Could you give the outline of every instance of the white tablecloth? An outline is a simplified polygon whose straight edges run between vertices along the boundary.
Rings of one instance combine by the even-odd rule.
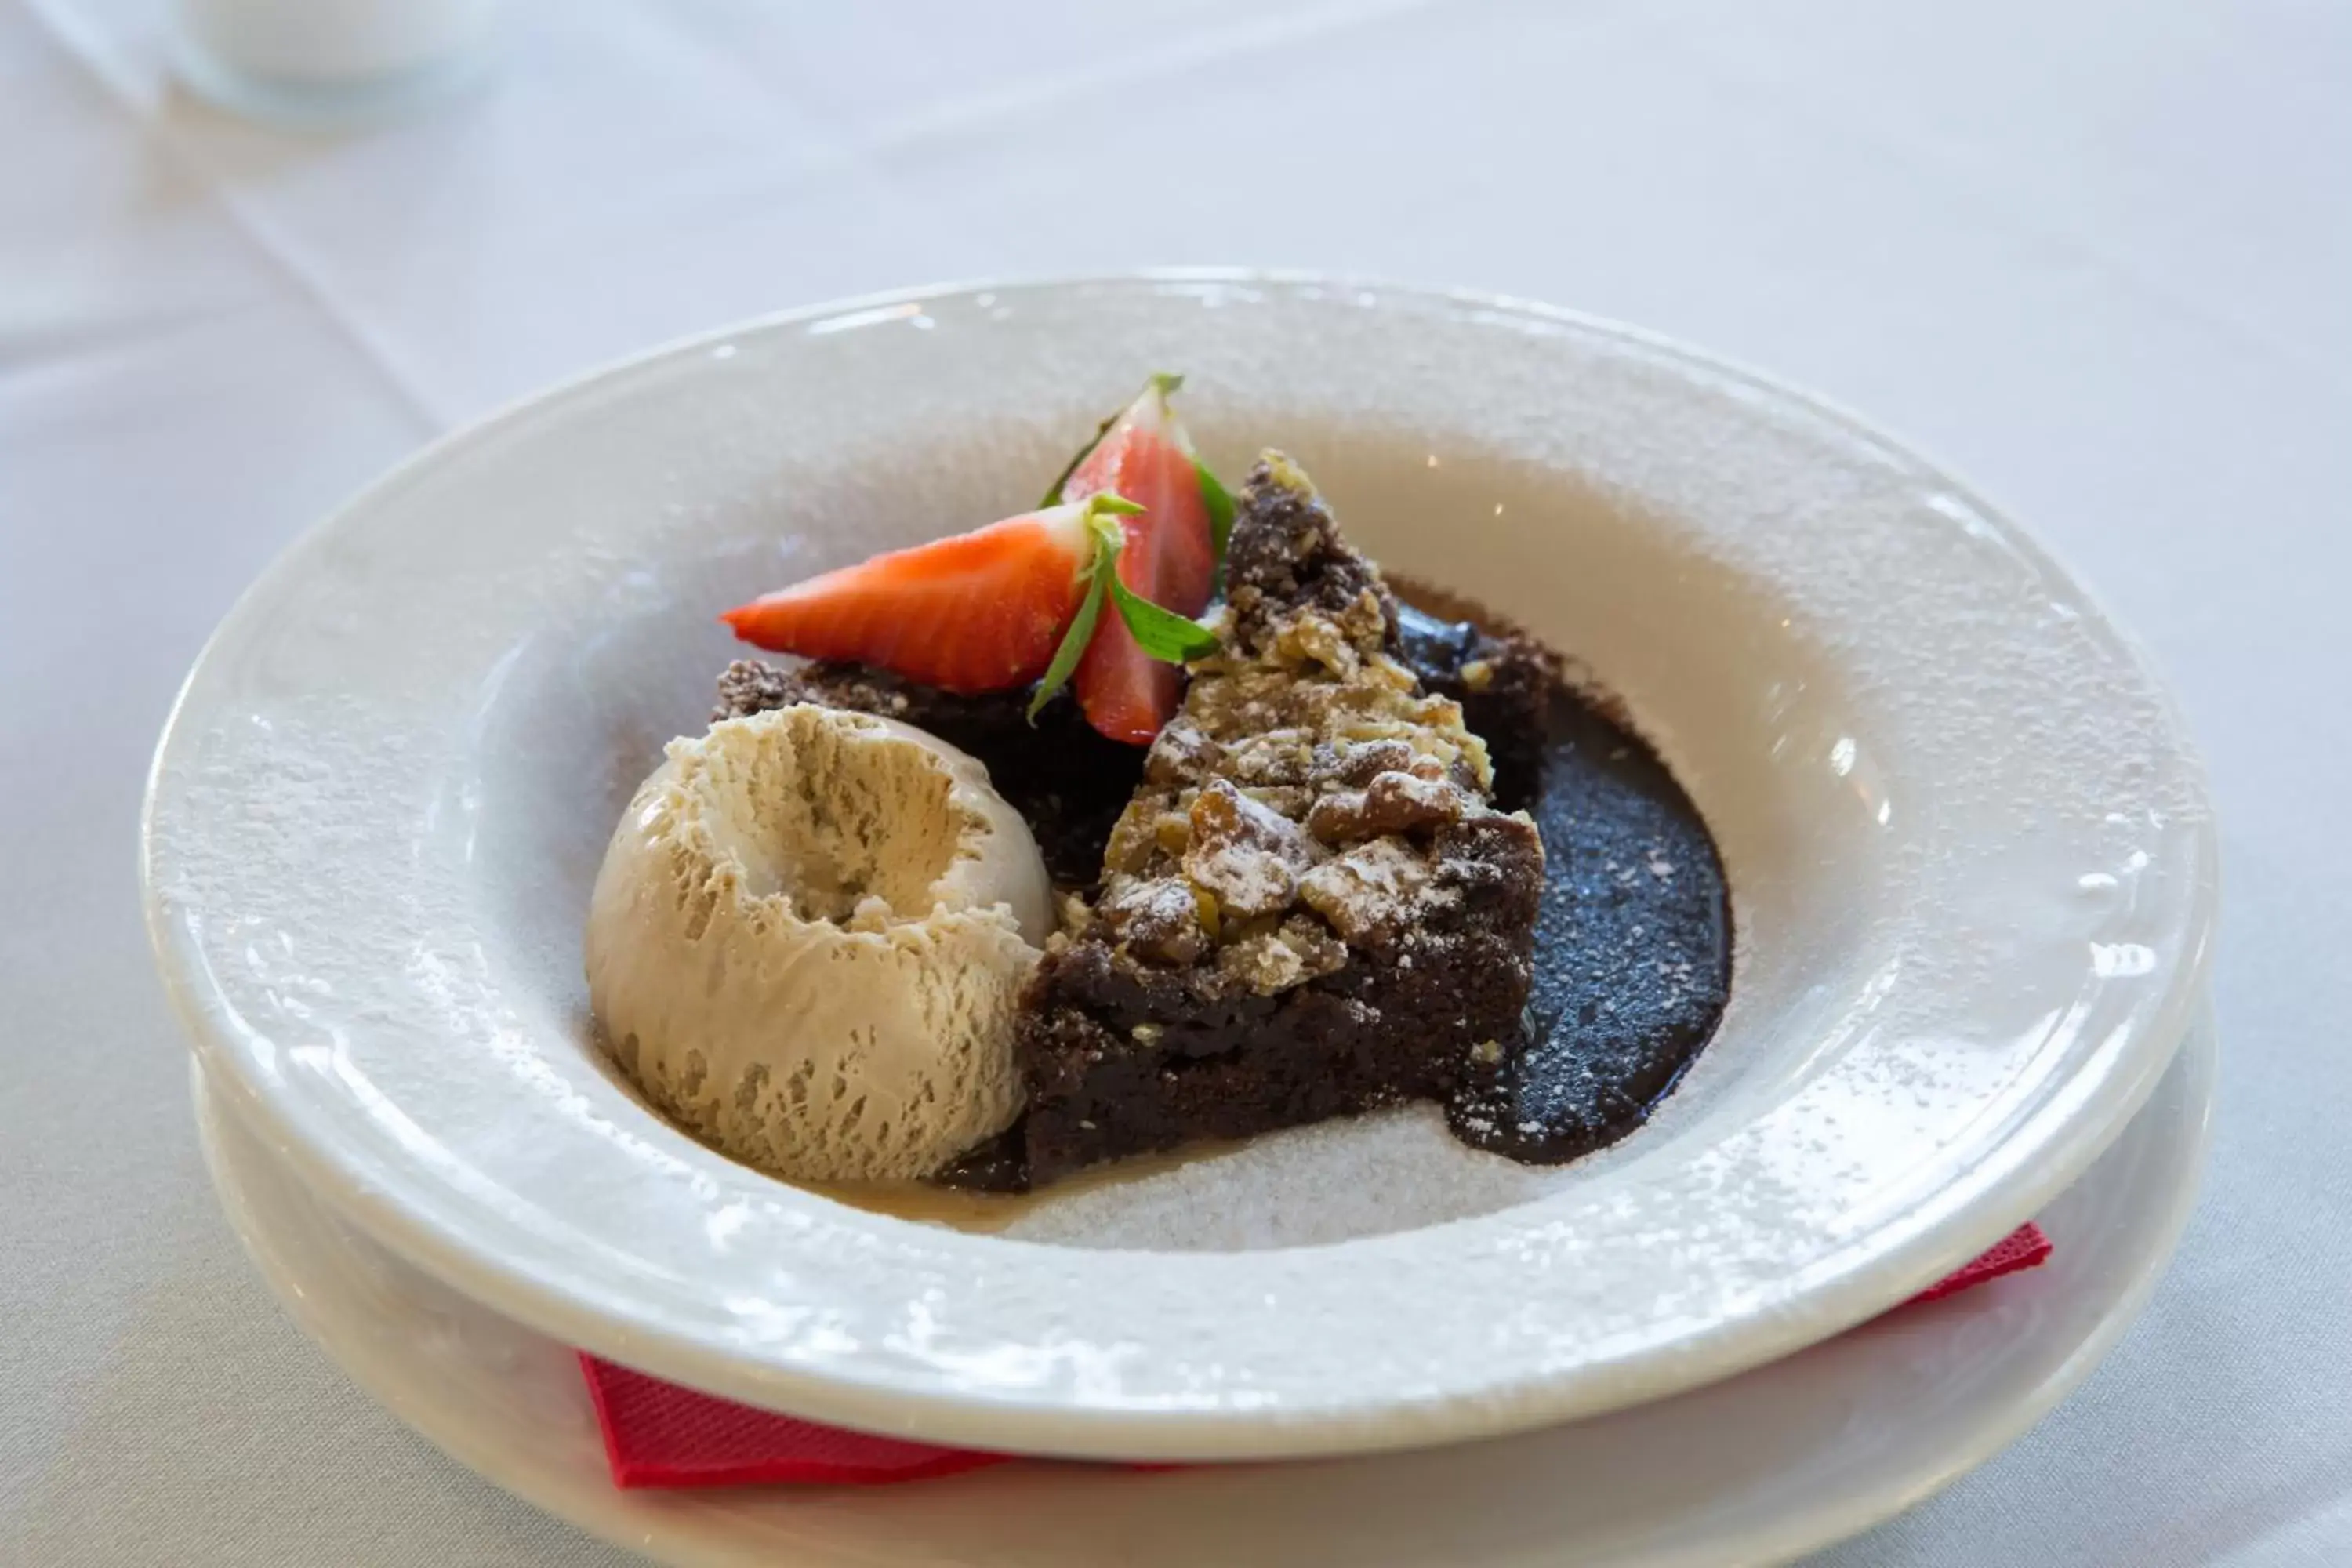
[[[2207,1199],[2154,1306],[2084,1391],[1997,1462],[1825,1562],[1842,1564],[2352,1563],[2352,1158],[2344,770],[2352,763],[2352,558],[2351,15],[2324,0],[1984,0],[1967,7],[1864,1],[1158,0],[841,5],[576,0],[525,7],[488,89],[399,128],[342,140],[275,136],[194,107],[167,82],[159,8],[138,0],[0,1],[0,1563],[34,1564],[607,1564],[619,1556],[476,1481],[353,1390],[279,1315],[215,1210],[194,1142],[178,1037],[151,972],[136,911],[131,846],[143,765],[180,674],[243,584],[302,526],[422,440],[550,380],[674,334],[782,306],[920,280],[1222,261],[1317,267],[1535,296],[1647,324],[1821,388],[1957,465],[2034,525],[2152,646],[2204,743],[2222,810],[2231,899],[2217,990],[2227,1067]]]

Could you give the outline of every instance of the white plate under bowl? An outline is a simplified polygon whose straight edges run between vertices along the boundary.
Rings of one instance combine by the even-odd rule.
[[[1931,1306],[1907,1309],[1744,1375],[1670,1399],[1561,1427],[1419,1453],[1145,1476],[1052,1464],[1024,1464],[917,1486],[863,1489],[761,1488],[693,1493],[621,1492],[612,1487],[576,1359],[568,1348],[500,1318],[391,1257],[301,1190],[298,1178],[197,1084],[198,1114],[216,1187],[247,1248],[299,1325],[379,1400],[452,1456],[514,1493],[608,1540],[669,1563],[717,1568],[789,1562],[805,1568],[892,1563],[907,1568],[1098,1568],[1109,1542],[1130,1568],[1283,1563],[1288,1568],[1476,1568],[1591,1563],[1631,1568],[1771,1563],[1851,1534],[1919,1500],[1998,1451],[2078,1384],[2121,1335],[2154,1287],[2192,1208],[2206,1139],[2217,1050],[2209,1018],[2191,1033],[2155,1096],[2098,1163],[2041,1215],[2057,1247],[2047,1266]]]
[[[520,1323],[679,1382],[845,1424],[1037,1453],[1227,1458],[1416,1446],[1557,1421],[1662,1395],[1775,1358],[1869,1317],[1983,1247],[2077,1177],[2151,1091],[2201,989],[2219,879],[2201,778],[2168,700],[2126,639],[2037,548],[1958,481],[1843,416],[1753,375],[1638,333],[1530,305],[1298,279],[1200,274],[929,292],[790,315],[656,353],[533,400],[428,449],[307,536],[247,593],[194,670],[158,753],[144,828],[147,908],[163,971],[215,1085],[324,1197],[385,1246]],[[585,895],[612,820],[665,738],[698,724],[729,645],[713,613],[781,580],[1021,509],[1092,422],[1156,368],[1185,370],[1184,408],[1210,459],[1237,480],[1259,444],[1288,447],[1318,477],[1350,532],[1391,565],[1472,595],[1548,634],[1625,699],[1719,837],[1738,931],[1733,996],[1717,1037],[1652,1125],[1598,1161],[1538,1172],[1454,1146],[1427,1111],[1331,1124],[1139,1179],[1084,1184],[1033,1207],[1022,1235],[975,1235],[854,1209],[724,1161],[648,1114],[593,1050],[579,962]]]

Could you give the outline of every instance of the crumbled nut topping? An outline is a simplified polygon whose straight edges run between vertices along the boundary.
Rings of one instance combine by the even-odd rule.
[[[1397,837],[1377,837],[1317,867],[1301,880],[1299,891],[1306,903],[1324,917],[1349,944],[1360,946],[1396,939],[1424,910],[1458,900],[1459,889],[1435,885],[1438,868],[1430,855]]]
[[[1415,772],[1388,771],[1378,774],[1360,791],[1342,790],[1318,798],[1309,812],[1306,826],[1315,838],[1328,844],[1341,844],[1458,821],[1482,808],[1482,800],[1449,778]]]
[[[1146,756],[1146,779],[1153,784],[1171,784],[1203,777],[1221,765],[1222,751],[1188,715],[1180,712],[1164,726]]]
[[[1145,781],[1109,837],[1099,926],[1127,962],[1196,964],[1213,949],[1218,981],[1271,994],[1341,967],[1348,945],[1399,942],[1421,916],[1460,901],[1463,868],[1435,847],[1440,830],[1489,816],[1493,774],[1484,742],[1466,729],[1456,700],[1425,692],[1399,655],[1395,604],[1372,564],[1346,543],[1306,476],[1280,454],[1266,454],[1244,490],[1227,562],[1229,603],[1218,651],[1194,664],[1181,712],[1164,728],[1145,762]]]
[[[1114,940],[1139,955],[1171,963],[1190,963],[1209,949],[1210,934],[1203,925],[1195,891],[1179,879],[1118,879],[1105,893],[1097,911]]]
[[[1216,777],[1196,792],[1189,811],[1190,837],[1181,859],[1181,871],[1193,886],[1214,896],[1223,913],[1244,919],[1280,912],[1295,901],[1300,875],[1316,858],[1309,840],[1296,824],[1272,807],[1240,792],[1229,780]]]

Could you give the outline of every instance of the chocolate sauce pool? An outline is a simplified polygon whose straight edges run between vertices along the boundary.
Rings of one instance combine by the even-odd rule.
[[[1436,587],[1396,583],[1397,591],[1459,620],[1402,604],[1399,622],[1404,655],[1428,687],[1462,700],[1468,727],[1487,742],[1496,770],[1495,805],[1534,816],[1547,854],[1545,883],[1535,935],[1533,978],[1521,1036],[1492,1068],[1475,1068],[1457,1085],[1446,1106],[1449,1127],[1464,1142],[1531,1164],[1564,1163],[1638,1128],[1713,1033],[1729,993],[1731,927],[1723,867],[1702,817],[1654,752],[1592,697],[1566,681],[1540,643],[1511,629],[1486,630],[1495,620]],[[1492,679],[1473,683],[1465,673],[1484,664]]]
[[[1534,816],[1546,850],[1546,880],[1535,938],[1535,967],[1523,1037],[1495,1069],[1461,1085],[1447,1107],[1449,1127],[1465,1142],[1528,1163],[1561,1163],[1614,1141],[1642,1124],[1711,1036],[1728,997],[1731,932],[1725,876],[1711,837],[1692,804],[1653,752],[1580,692],[1554,685],[1530,778],[1498,777],[1497,805]]]
[[[1475,1069],[1453,1092],[1445,1110],[1452,1132],[1467,1144],[1531,1164],[1559,1164],[1606,1145],[1639,1127],[1711,1037],[1729,994],[1731,930],[1727,884],[1714,842],[1696,809],[1652,750],[1585,692],[1553,676],[1539,689],[1472,689],[1463,671],[1482,660],[1500,664],[1512,637],[1490,636],[1471,620],[1448,621],[1406,605],[1400,616],[1406,656],[1430,688],[1460,697],[1471,729],[1487,740],[1495,756],[1497,807],[1528,810],[1538,826],[1548,859],[1524,1031],[1494,1066]],[[1028,1184],[1019,1124],[932,1179],[940,1184],[992,1193],[1026,1191]],[[1444,595],[1405,588],[1429,603],[1448,604]],[[1122,805],[1133,780],[1112,782]]]

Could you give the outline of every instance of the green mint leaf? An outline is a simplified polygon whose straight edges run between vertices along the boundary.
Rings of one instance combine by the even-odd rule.
[[[1198,622],[1172,612],[1134,593],[1113,574],[1109,590],[1126,625],[1140,648],[1154,659],[1181,665],[1213,653],[1219,646],[1218,635]]]
[[[1118,578],[1117,563],[1126,541],[1119,517],[1142,513],[1146,509],[1112,492],[1102,492],[1086,501],[1086,525],[1095,542],[1092,555],[1079,574],[1086,586],[1080,604],[1032,698],[1026,715],[1032,726],[1046,705],[1073,677],[1097,628],[1106,595],[1112,597],[1137,643],[1150,658],[1180,665],[1214,651],[1220,644],[1214,632],[1135,594]]]
[[[1088,500],[1088,525],[1098,539],[1094,570],[1108,584],[1108,594],[1139,647],[1151,658],[1181,665],[1215,651],[1220,643],[1215,634],[1199,623],[1163,607],[1135,593],[1117,575],[1117,562],[1126,541],[1124,528],[1115,519],[1144,510],[1123,498],[1107,492]]]
[[[1027,710],[1028,721],[1034,726],[1043,710],[1074,675],[1097,624],[1108,584],[1116,578],[1110,567],[1116,552],[1106,558],[1098,543],[1097,553],[1087,572],[1087,586],[1080,605],[1037,688]]]
[[[1207,466],[1196,458],[1194,466],[1201,494],[1210,520],[1213,556],[1221,572],[1235,516],[1235,504],[1233,498]]]
[[[1104,491],[1085,502],[1085,525],[1093,541],[1093,551],[1079,575],[1087,585],[1079,605],[1032,699],[1026,716],[1033,726],[1043,709],[1073,676],[1097,627],[1107,590],[1117,585],[1116,563],[1126,541],[1123,528],[1115,519],[1146,510],[1113,493]]]

